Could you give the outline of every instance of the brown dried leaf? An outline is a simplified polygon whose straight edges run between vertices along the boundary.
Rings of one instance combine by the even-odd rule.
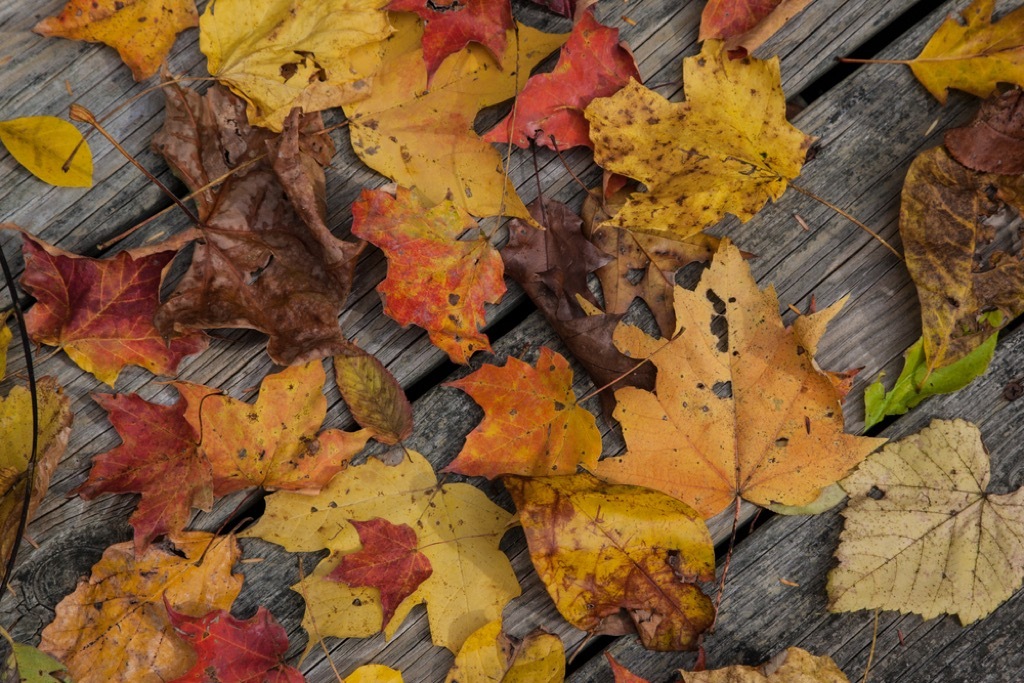
[[[1024,174],[1024,91],[1018,88],[1001,94],[994,94],[982,103],[976,115],[969,125],[951,130],[946,133],[944,141],[949,153],[960,163],[974,170],[987,173],[1012,174]]]

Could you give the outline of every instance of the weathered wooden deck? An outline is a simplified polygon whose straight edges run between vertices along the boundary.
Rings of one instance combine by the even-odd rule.
[[[943,130],[968,118],[977,101],[955,93],[943,108],[901,66],[837,67],[835,56],[912,57],[949,12],[966,6],[966,0],[817,0],[757,54],[780,54],[786,96],[809,105],[795,119],[796,126],[819,138],[817,153],[796,182],[858,216],[898,248],[897,206],[905,172],[915,154],[940,142]],[[822,304],[852,295],[824,341],[818,362],[830,369],[864,367],[845,406],[848,431],[862,430],[862,389],[883,370],[895,378],[904,351],[920,334],[917,299],[906,270],[883,246],[834,213],[793,190],[745,226],[730,220],[715,229],[758,257],[751,264],[761,284],[775,283],[781,303],[806,308],[812,295]],[[817,517],[762,517],[737,548],[717,632],[707,639],[708,667],[761,662],[790,644],[832,656],[852,680],[861,680],[872,639],[872,613],[828,614],[824,586],[842,523],[836,510]],[[71,443],[29,531],[39,548],[23,545],[13,596],[4,599],[0,620],[21,641],[36,642],[59,600],[73,589],[108,545],[128,539],[133,496],[109,496],[90,502],[65,496],[85,479],[91,456],[120,442],[89,392],[106,389],[59,353],[39,363],[38,373],[56,375],[73,401],[75,420]],[[103,116],[152,83],[136,84],[110,48],[41,37],[28,31],[39,18],[59,11],[63,0],[0,4],[0,117],[65,113],[74,100]],[[168,205],[169,201],[103,140],[93,138],[97,184],[90,190],[52,189],[26,175],[7,155],[0,155],[0,216],[74,253],[98,255],[97,245]],[[343,322],[344,330],[389,367],[415,401],[416,431],[409,443],[439,467],[451,460],[481,413],[466,395],[438,384],[469,372],[451,365],[418,329],[403,330],[384,316],[374,288],[384,275],[384,259],[375,251],[364,257]],[[881,615],[871,681],[1017,681],[1024,675],[1024,592],[1019,592],[991,616],[966,629],[951,617],[927,621],[886,612]],[[893,438],[919,430],[935,415],[977,421],[993,457],[993,487],[1004,492],[1024,485],[1024,402],[1003,399],[1004,384],[1024,375],[1024,330],[1012,327],[1002,335],[990,372],[961,393],[926,402],[881,432]],[[694,52],[702,0],[600,0],[598,18],[621,29],[648,84],[673,84],[660,92],[680,99],[680,59]],[[343,674],[369,661],[397,667],[409,682],[442,680],[453,659],[449,651],[431,646],[424,613],[419,607],[392,638],[329,640],[332,658]],[[241,566],[247,581],[235,609],[245,616],[264,603],[289,630],[293,655],[305,648],[301,598],[287,588],[298,579],[295,559],[272,544],[247,539],[244,554],[266,560]],[[180,376],[240,395],[273,369],[257,333],[226,332],[207,351],[184,365]],[[521,531],[513,530],[503,542],[525,590],[505,611],[506,628],[519,636],[539,625],[561,636],[571,653],[586,636],[564,624],[532,570]],[[646,653],[629,637],[592,639],[570,663],[570,681],[609,681],[604,651],[652,681],[674,680],[673,668],[693,665],[693,654]],[[498,359],[543,345],[565,351],[522,292],[513,286],[503,302],[491,309],[491,333]],[[162,160],[148,150],[150,138],[162,123],[163,96],[155,92],[120,110],[105,123],[112,134],[166,183],[181,190]],[[343,129],[335,133],[339,151],[328,173],[329,224],[339,236],[349,232],[351,204],[362,187],[385,182],[354,158]],[[540,152],[540,181],[546,195],[579,207],[584,195],[552,153]],[[194,29],[181,36],[169,61],[174,73],[206,75]],[[147,372],[129,368],[116,389],[158,398],[167,391]],[[197,515],[193,527],[214,531],[237,510],[242,494],[221,500],[212,513]],[[184,216],[171,212],[125,243],[131,247],[185,226]],[[526,202],[537,194],[529,156],[514,155],[512,174]],[[334,680],[321,652],[314,651],[300,666],[310,682]],[[600,173],[579,150],[566,156],[577,175],[596,185]],[[562,31],[569,26],[529,7],[517,6],[517,14],[535,25]],[[334,392],[327,426],[347,427],[352,420]],[[19,252],[19,240],[5,233],[0,242],[9,257]],[[726,540],[730,519],[712,525],[716,542]],[[19,349],[12,349],[11,372],[25,367]],[[482,484],[500,503],[509,504],[500,487]],[[609,433],[604,450],[615,453],[622,442]],[[792,216],[798,212],[813,229],[805,232]],[[592,388],[578,371],[581,393]]]

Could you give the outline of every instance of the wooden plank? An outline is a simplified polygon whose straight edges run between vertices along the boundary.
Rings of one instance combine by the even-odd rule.
[[[125,496],[88,503],[62,496],[85,478],[89,455],[118,443],[101,413],[85,395],[97,385],[60,355],[47,362],[46,370],[60,375],[73,398],[78,420],[71,447],[31,533],[43,543],[39,551],[28,552],[23,567],[25,602],[4,607],[18,613],[18,635],[31,637],[52,615],[52,604],[74,586],[74,577],[83,574],[111,540],[126,538],[125,520],[131,501]],[[102,142],[96,159],[102,185],[72,199],[63,191],[49,190],[17,173],[5,173],[0,181],[1,209],[65,248],[84,251],[167,202]],[[13,16],[0,16],[0,31],[15,25],[22,32],[9,49],[17,52],[18,82],[30,85],[0,93],[3,112],[16,105],[25,113],[60,113],[69,101],[62,78],[74,76],[73,88],[94,112],[107,112],[128,93],[139,91],[109,49],[41,38],[23,32],[34,22]],[[402,331],[382,317],[373,288],[384,273],[379,255],[367,267],[342,321],[351,334],[383,358],[406,385],[439,366],[440,356],[416,330]],[[787,82],[808,82],[831,66],[829,47],[844,53],[870,37],[908,3],[829,1],[832,11],[820,14],[821,26],[798,21],[790,30],[792,54],[814,53],[797,69],[786,68]],[[702,3],[688,1],[681,6],[654,0],[628,6],[637,27],[624,26],[624,36],[635,45],[643,74],[678,76],[680,55],[693,49],[696,21]],[[183,377],[233,390],[256,385],[269,367],[256,334],[234,333],[184,369]],[[421,612],[386,647],[380,638],[344,642],[334,650],[352,665],[374,658],[402,663],[420,674],[408,680],[430,680],[443,668],[446,655],[428,646]],[[149,138],[159,125],[159,96],[144,100],[157,105],[133,105],[111,120],[111,131],[152,168],[163,167],[147,150]],[[331,195],[331,224],[345,232],[347,208],[360,186],[381,182],[354,160],[343,134],[329,183],[331,188],[344,181],[348,186]],[[295,632],[301,612],[300,598],[282,588],[296,579],[280,577],[270,570],[272,558],[260,565],[247,565],[249,606],[253,597],[270,595],[272,608]],[[533,624],[539,602],[545,622],[560,623],[522,554],[522,536],[509,542],[529,596],[508,619],[515,626]],[[545,191],[578,202],[581,194],[552,156],[543,157],[541,176]],[[447,424],[432,446],[435,463],[450,458],[471,423]],[[500,350],[517,350],[517,345],[534,344],[549,332],[535,315]],[[194,55],[195,31],[187,33],[171,61],[175,70],[187,71],[203,68]],[[143,371],[129,371],[118,386],[123,391],[142,390],[148,398],[162,394]],[[532,163],[524,156],[512,171],[526,199],[533,195]],[[219,513],[199,520],[214,528],[238,499],[219,504]],[[828,31],[853,17],[860,21],[838,41]],[[173,215],[157,224],[157,231],[179,228],[182,220]],[[423,425],[438,409],[428,402],[417,407]],[[439,390],[434,399],[451,411],[450,391]],[[331,426],[348,423],[341,409],[331,409]],[[571,165],[589,164],[589,154],[569,154]],[[52,556],[61,558],[59,581],[52,579]],[[49,73],[44,65],[71,63],[65,72]],[[514,308],[522,297],[512,296],[501,312]],[[61,2],[47,2],[44,7],[59,8]],[[890,356],[903,350],[897,345],[890,349]],[[253,552],[271,557],[255,546]]]
[[[736,548],[717,632],[707,640],[708,667],[759,663],[791,644],[834,657],[851,681],[861,680],[872,640],[873,614],[866,611],[837,614],[827,613],[825,584],[843,522],[838,510],[813,517],[774,517]],[[963,629],[953,616],[929,620],[887,612],[880,614],[878,638],[870,681],[1013,681],[1024,665],[1024,650],[1018,647],[1020,622],[1024,615],[1024,591],[1020,591],[988,617]],[[1020,327],[1000,343],[988,373],[959,393],[928,400],[883,433],[892,440],[917,432],[935,419],[962,418],[977,423],[992,457],[991,491],[1010,492],[1024,484],[1024,461],[1019,457],[1024,431],[1024,400],[1008,401],[1002,395],[1007,382],[1021,379],[1024,365],[1024,327]],[[633,639],[625,639],[609,649],[619,662],[654,681],[666,680],[672,667],[692,667],[693,655],[650,653],[642,650]],[[592,659],[570,681],[608,681],[610,673],[602,657]]]

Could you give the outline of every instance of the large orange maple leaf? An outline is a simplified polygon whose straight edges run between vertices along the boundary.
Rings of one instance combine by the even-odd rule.
[[[778,314],[779,304],[773,288],[759,290],[740,251],[726,241],[694,291],[676,287],[676,337],[657,341],[635,327],[619,326],[615,340],[625,354],[648,359],[658,368],[655,393],[633,388],[618,389],[615,416],[621,423],[627,446],[626,455],[602,460],[594,473],[607,480],[655,488],[688,503],[706,517],[712,517],[739,497],[759,505],[804,505],[813,501],[823,488],[834,482],[886,440],[845,434],[839,392],[828,375],[814,367],[813,355],[822,326],[802,325],[800,329],[787,329]],[[816,315],[834,316],[834,308]]]

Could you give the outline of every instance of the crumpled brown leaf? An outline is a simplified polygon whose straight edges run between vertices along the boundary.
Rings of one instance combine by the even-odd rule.
[[[322,167],[329,162],[335,150],[318,114],[300,115],[297,109],[288,117],[280,136],[247,125],[244,101],[217,85],[202,95],[176,86],[167,88],[167,117],[163,127],[154,137],[154,148],[167,159],[175,173],[194,191],[240,167],[219,185],[196,196],[203,237],[196,245],[191,266],[175,290],[154,316],[157,327],[166,333],[209,328],[251,328],[269,334],[267,350],[274,363],[289,365],[352,350],[338,326],[338,316],[350,290],[355,262],[364,245],[335,239],[325,224],[325,179]]]
[[[1003,324],[1024,311],[1024,264],[1020,255],[997,250],[983,260],[981,251],[996,238],[996,228],[984,220],[1000,210],[1003,200],[1020,210],[1024,204],[1024,178],[974,172],[955,161],[941,146],[919,154],[909,169],[901,197],[900,226],[908,270],[917,287],[921,307],[925,356],[930,369],[945,367],[963,358],[987,339],[999,324],[989,312],[1000,311]]]
[[[654,368],[649,364],[637,365],[637,361],[624,356],[612,343],[612,334],[622,315],[599,314],[590,316],[579,302],[578,296],[598,308],[597,299],[587,286],[587,275],[608,263],[610,258],[582,236],[582,221],[566,205],[550,200],[544,201],[543,208],[536,199],[528,208],[534,219],[546,227],[542,232],[515,218],[509,224],[510,240],[502,251],[506,274],[520,284],[571,352],[583,366],[599,388],[624,375],[613,387],[634,386],[651,390],[654,385]],[[600,393],[605,414],[609,416],[614,408],[614,397],[610,389]]]
[[[983,102],[974,118],[969,125],[948,131],[945,135],[945,145],[952,157],[962,164],[976,171],[1009,175],[1024,173],[1024,90],[1019,88],[1002,93],[993,95]]]

